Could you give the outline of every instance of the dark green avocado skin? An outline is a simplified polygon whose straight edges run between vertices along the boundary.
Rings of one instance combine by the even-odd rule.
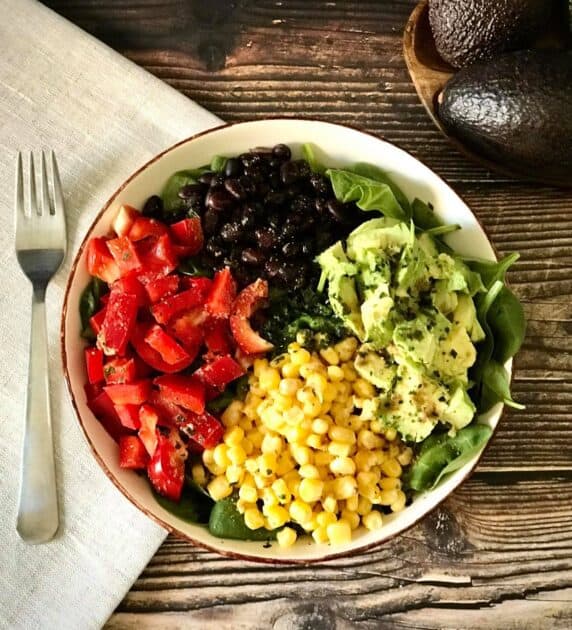
[[[443,59],[456,68],[464,67],[476,62],[490,59],[502,52],[526,48],[541,34],[550,18],[553,6],[557,0],[429,0],[429,18],[437,50]]]
[[[566,186],[572,186],[572,51],[537,51],[507,53],[486,64],[477,64],[461,70],[448,81],[438,99],[438,115],[447,133],[472,151],[526,178]]]

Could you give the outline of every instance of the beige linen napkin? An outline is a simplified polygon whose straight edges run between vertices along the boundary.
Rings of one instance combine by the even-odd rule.
[[[103,624],[164,539],[165,532],[129,503],[104,475],[90,453],[66,395],[60,359],[58,332],[64,288],[72,257],[95,214],[123,180],[156,153],[191,134],[220,123],[218,119],[48,9],[32,0],[0,0],[0,42],[0,229],[0,583],[0,628],[93,629]],[[52,543],[30,547],[21,542],[15,531],[25,404],[31,289],[18,267],[13,246],[13,183],[16,150],[52,148],[57,152],[65,195],[69,241],[68,258],[50,286],[47,305],[55,448],[61,519],[60,533]]]

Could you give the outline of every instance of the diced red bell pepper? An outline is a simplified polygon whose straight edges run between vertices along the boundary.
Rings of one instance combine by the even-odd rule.
[[[95,384],[88,383],[84,383],[84,391],[86,395],[86,399],[88,404],[96,398],[99,394],[103,392],[103,384],[99,383]]]
[[[128,205],[121,205],[116,216],[112,223],[112,227],[115,233],[120,237],[127,236],[136,218],[141,216],[138,210]]]
[[[236,294],[236,284],[232,276],[230,268],[226,267],[216,273],[213,280],[212,286],[208,294],[205,307],[208,313],[214,318],[228,319],[231,313],[232,307]]]
[[[181,371],[190,365],[195,358],[190,356],[184,361],[172,365],[163,360],[160,354],[155,350],[145,341],[145,337],[149,329],[152,324],[146,323],[137,323],[131,336],[131,343],[142,361],[155,370],[159,372],[170,373]]]
[[[123,426],[129,429],[136,430],[140,428],[139,409],[140,409],[139,405],[128,404],[126,405],[115,405],[115,409],[120,420]]]
[[[190,376],[172,374],[158,377],[153,380],[154,384],[158,386],[163,398],[192,411],[199,414],[204,411],[205,403],[205,388],[203,383],[197,379]]]
[[[166,324],[176,316],[191,310],[195,307],[204,305],[204,294],[195,288],[192,288],[187,290],[166,298],[151,307],[151,313],[159,324]]]
[[[121,276],[124,276],[130,273],[139,271],[143,266],[133,242],[127,236],[122,236],[107,241],[107,246],[118,266]]]
[[[103,358],[103,352],[98,348],[95,347],[85,348],[85,360],[88,379],[89,383],[94,384],[104,381]]]
[[[136,469],[145,469],[149,460],[149,456],[142,441],[136,436],[130,435],[128,436],[122,436],[119,441],[119,465],[121,468]]]
[[[197,254],[202,248],[204,239],[201,225],[201,221],[199,217],[193,217],[191,218],[186,218],[170,225],[170,231],[173,237],[175,243],[186,246],[187,255],[190,256]]]
[[[259,355],[254,354],[247,354],[242,351],[238,346],[234,353],[234,357],[237,362],[246,371],[253,366],[256,359]]]
[[[229,326],[227,321],[222,319],[212,320],[206,322],[204,328],[204,338],[206,346],[209,352],[216,354],[229,354],[231,351],[231,343]]]
[[[107,361],[103,367],[104,377],[107,385],[118,384],[125,384],[134,382],[138,376],[145,376],[137,374],[137,368],[135,360],[132,358],[123,358],[119,357]]]
[[[201,292],[204,296],[205,301],[214,281],[209,278],[202,276],[195,276],[183,275],[180,279],[180,283],[181,289],[195,289]]]
[[[164,395],[159,389],[153,389],[149,401],[158,414],[159,418],[158,425],[172,427],[186,422],[190,412],[184,409],[167,398]]]
[[[158,439],[158,444],[154,454],[148,464],[147,469],[148,477],[156,491],[162,495],[174,501],[178,501],[181,495],[184,479],[184,460],[179,451],[174,445],[170,439],[164,436],[160,435]]]
[[[150,281],[158,277],[167,275],[173,271],[178,266],[178,259],[176,254],[172,247],[170,236],[166,233],[157,238],[149,239],[149,246],[146,242],[141,244],[139,250],[143,268],[141,275]],[[145,284],[146,280],[140,280]]]
[[[201,414],[191,414],[189,419],[185,425],[180,428],[185,432],[190,438],[199,444],[202,448],[214,448],[221,440],[224,432],[224,428],[218,419],[206,411]]]
[[[112,286],[112,291],[116,291],[135,295],[137,298],[137,303],[138,307],[146,306],[149,302],[146,290],[142,283],[139,280],[135,271],[117,280]]]
[[[155,408],[148,404],[143,404],[139,409],[139,416],[140,426],[138,434],[148,453],[152,456],[155,452],[157,446],[158,438],[157,425],[159,421],[159,416]]]
[[[239,293],[235,301],[230,319],[230,325],[231,331],[236,342],[242,351],[247,354],[257,354],[267,352],[273,348],[272,344],[261,337],[258,333],[254,331],[250,323],[249,319],[255,311],[268,296],[268,285],[266,281],[258,278],[255,282],[249,285]]]
[[[115,405],[126,405],[128,404],[139,405],[147,401],[149,397],[151,389],[151,381],[147,379],[131,383],[108,385],[104,387],[104,390],[109,396]]]
[[[118,266],[108,248],[106,239],[101,237],[94,237],[89,242],[87,248],[87,267],[90,275],[97,277],[110,284],[120,277],[120,271]]]
[[[124,355],[130,337],[134,329],[138,307],[137,298],[134,294],[112,291],[106,310],[105,318],[97,338],[98,346],[101,347],[106,355]]]
[[[243,375],[245,371],[231,356],[226,355],[217,358],[213,361],[204,365],[193,374],[199,378],[206,384],[221,390],[229,383]]]
[[[169,333],[177,339],[193,359],[197,356],[201,347],[203,339],[203,323],[207,316],[202,307],[198,307],[188,312],[179,316],[172,320],[168,327]]]
[[[105,316],[106,310],[106,306],[102,308],[90,318],[89,322],[92,329],[96,335],[100,332]],[[107,293],[105,297],[109,297]]]
[[[92,412],[101,423],[109,435],[117,442],[120,436],[126,434],[130,431],[122,425],[114,407],[112,400],[105,391],[101,391],[95,398],[87,400],[87,404]]]
[[[139,241],[151,236],[154,237],[159,237],[168,233],[167,227],[161,222],[155,219],[141,216],[135,217],[135,219],[129,231],[128,236],[131,241]]]
[[[145,287],[146,292],[151,303],[155,303],[167,296],[176,293],[179,287],[179,278],[175,275],[170,275],[166,276],[160,277],[147,283]]]
[[[155,324],[149,328],[145,337],[145,341],[155,350],[160,354],[162,359],[171,365],[177,364],[185,361],[190,357],[184,349],[175,339],[165,332],[161,326]]]

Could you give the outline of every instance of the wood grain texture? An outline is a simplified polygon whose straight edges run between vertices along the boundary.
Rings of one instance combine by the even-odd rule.
[[[278,630],[348,628],[572,628],[572,192],[510,180],[479,167],[452,148],[430,121],[409,79],[402,54],[402,33],[415,0],[209,0],[50,0],[45,3],[228,122],[276,115],[309,116],[356,126],[381,135],[407,149],[448,180],[476,212],[500,254],[519,250],[521,257],[508,276],[524,305],[529,324],[525,344],[515,363],[514,396],[527,405],[526,411],[506,413],[477,473],[438,510],[410,532],[373,552],[315,566],[275,568],[225,559],[169,537],[107,624],[107,628],[214,628],[221,630],[272,628]]]

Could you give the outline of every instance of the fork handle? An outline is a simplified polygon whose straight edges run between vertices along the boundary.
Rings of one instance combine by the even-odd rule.
[[[46,329],[45,291],[33,290],[28,382],[20,499],[17,521],[17,530],[20,536],[25,542],[33,544],[49,541],[55,534],[58,528],[58,512],[49,389],[47,337]]]

